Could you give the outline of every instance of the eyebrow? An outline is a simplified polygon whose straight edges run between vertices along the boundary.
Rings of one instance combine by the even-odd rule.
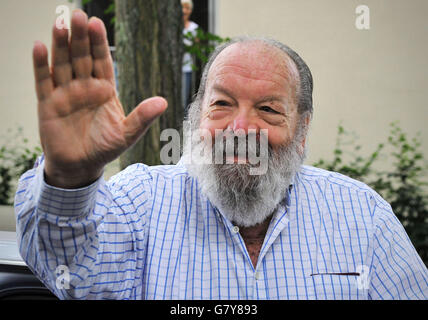
[[[269,96],[265,96],[258,100],[257,103],[269,102],[273,102],[276,101],[281,102],[285,104],[285,106],[288,106],[286,97],[285,96],[273,95],[267,95]],[[215,91],[220,92],[232,98],[233,98],[233,94],[227,89],[219,85],[214,85],[212,89]]]
[[[282,96],[270,95],[268,96],[266,96],[259,100],[259,103],[265,102],[278,101],[284,103],[286,106],[287,104],[286,97]]]

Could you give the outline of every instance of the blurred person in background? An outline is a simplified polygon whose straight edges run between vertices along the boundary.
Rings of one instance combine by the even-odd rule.
[[[192,77],[193,73],[192,66],[194,64],[192,56],[189,52],[185,52],[183,56],[182,75],[182,101],[183,107],[186,111],[188,105],[190,101],[190,97],[192,92]],[[194,22],[189,19],[191,15],[193,10],[193,4],[192,0],[181,0],[183,16],[184,27],[183,32],[183,37],[190,32],[194,36],[196,35],[196,31],[199,26]],[[184,44],[187,46],[193,45],[192,44],[191,40],[184,38]]]

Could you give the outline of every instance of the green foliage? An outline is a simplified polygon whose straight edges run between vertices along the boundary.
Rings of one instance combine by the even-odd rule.
[[[421,151],[421,142],[419,136],[409,139],[406,133],[404,133],[397,123],[392,123],[389,137],[385,144],[379,144],[375,151],[366,158],[357,154],[361,147],[355,144],[355,135],[349,140],[345,140],[352,135],[339,125],[337,141],[332,161],[321,160],[313,165],[332,171],[339,172],[366,183],[379,193],[383,198],[389,202],[394,212],[405,228],[417,251],[426,265],[428,265],[428,216],[427,183],[422,180],[428,167]],[[383,157],[381,153],[386,145],[390,151],[385,158],[391,161],[392,170],[387,171],[374,169],[373,164]],[[343,156],[352,156],[347,164]]]
[[[113,25],[114,25],[116,21],[115,14],[115,4],[114,0],[110,0],[110,3],[108,7],[104,10],[104,14],[113,16],[110,19],[110,24]],[[81,4],[83,8],[86,5],[90,4],[93,1],[91,0],[82,0]],[[74,0],[68,0],[70,4],[71,3],[75,1]]]
[[[359,180],[367,180],[366,177],[373,175],[372,167],[371,167],[374,162],[379,159],[380,153],[384,147],[383,143],[379,144],[374,152],[369,156],[366,159],[357,153],[361,150],[361,145],[355,145],[357,138],[356,134],[348,132],[344,129],[342,125],[339,125],[338,130],[338,135],[335,148],[333,152],[334,156],[333,161],[329,162],[321,159],[313,166],[324,168],[330,171],[339,172],[352,178]],[[347,165],[344,156],[349,156],[351,160]],[[352,147],[352,150],[345,150],[343,146]]]
[[[116,21],[115,12],[115,4],[113,0],[112,1],[104,12],[107,15],[112,15],[111,19],[110,20],[110,24],[114,26]]]
[[[184,38],[190,40],[191,45],[185,45],[185,51],[192,55],[197,59],[196,63],[192,65],[192,69],[195,71],[199,70],[198,65],[202,67],[208,62],[209,56],[214,50],[216,46],[222,43],[226,42],[230,40],[230,38],[223,38],[217,35],[207,32],[200,28],[199,27],[193,35],[191,31],[184,35]]]
[[[16,132],[13,132],[13,130],[9,129],[7,134],[1,142],[0,153],[0,205],[9,205],[13,203],[13,195],[16,182],[23,173],[32,168],[36,159],[42,152],[41,147],[36,147],[31,150],[28,146],[28,140],[22,137],[22,128],[18,128]]]

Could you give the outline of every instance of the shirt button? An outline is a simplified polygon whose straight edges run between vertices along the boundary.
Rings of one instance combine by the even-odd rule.
[[[235,234],[239,232],[239,227],[238,226],[234,226],[232,229],[233,233],[235,233]]]
[[[255,274],[255,278],[256,280],[260,280],[261,278],[261,273],[260,272],[256,272]]]

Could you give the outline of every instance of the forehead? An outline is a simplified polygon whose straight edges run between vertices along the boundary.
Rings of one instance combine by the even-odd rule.
[[[231,45],[223,50],[217,57],[211,66],[208,75],[208,85],[215,83],[221,78],[231,74],[240,76],[248,79],[272,81],[280,85],[288,88],[292,87],[294,88],[298,78],[298,71],[293,61],[289,58],[287,54],[278,48],[260,41],[251,41],[253,42],[236,43]]]

